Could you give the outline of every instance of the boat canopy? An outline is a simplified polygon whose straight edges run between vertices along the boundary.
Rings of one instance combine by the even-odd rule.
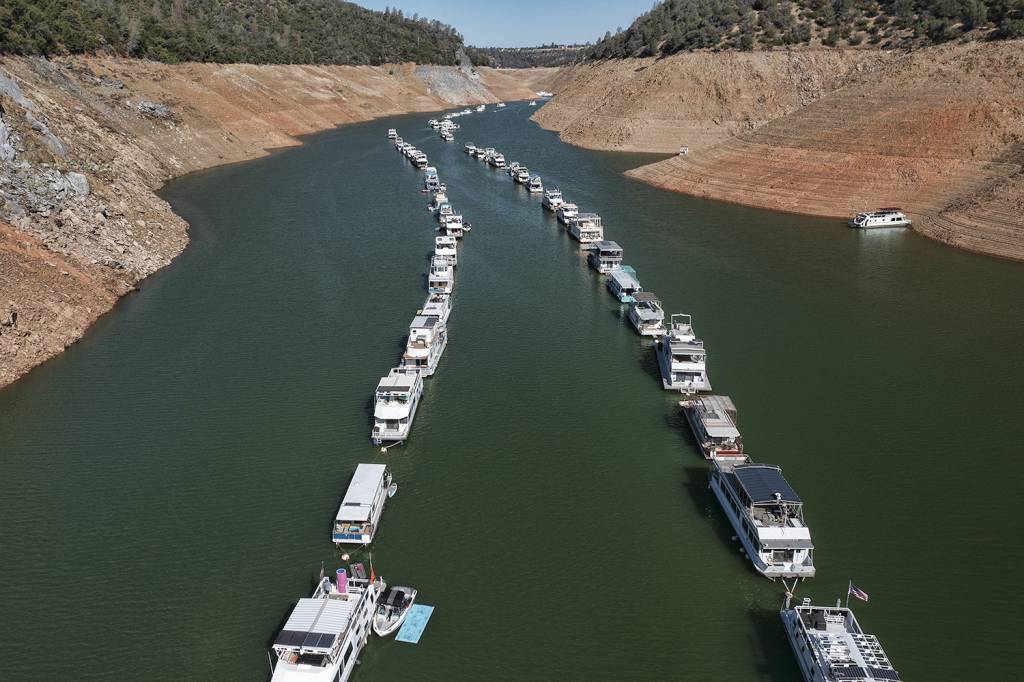
[[[383,480],[385,475],[386,465],[362,463],[358,465],[335,519],[342,521],[368,521],[370,517],[371,506],[383,485]]]
[[[291,648],[300,648],[327,654],[331,653],[336,639],[347,631],[356,604],[356,600],[332,599],[302,598],[298,602],[275,641],[275,646]]]
[[[734,471],[735,477],[752,504],[763,504],[779,502],[802,504],[801,500],[797,494],[784,478],[779,467],[771,465],[755,464],[737,466]],[[781,498],[776,498],[777,493]]]
[[[621,289],[626,290],[636,290],[641,288],[640,282],[637,279],[633,274],[624,270],[616,270],[609,274],[610,278],[614,280]]]

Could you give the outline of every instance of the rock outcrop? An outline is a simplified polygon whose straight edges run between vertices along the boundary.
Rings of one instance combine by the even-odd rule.
[[[560,75],[561,93],[534,116],[543,126],[558,130],[567,141],[592,148],[674,152],[685,145],[690,152],[628,172],[631,176],[664,188],[698,196],[790,212],[840,217],[881,205],[900,205],[914,217],[916,231],[951,245],[1001,257],[1024,260],[1024,221],[1019,210],[1023,195],[1021,147],[1024,140],[1024,42],[946,44],[909,53],[850,50],[771,52],[747,54],[686,54],[662,60],[630,60],[577,67]]]
[[[210,166],[257,157],[270,149],[298,144],[297,136],[346,123],[413,111],[433,111],[454,105],[534,96],[532,87],[516,85],[513,76],[504,77],[500,97],[457,67],[431,67],[428,87],[413,64],[374,67],[276,66],[196,64],[172,65],[121,59],[74,58],[51,62],[43,59],[0,57],[0,388],[80,338],[89,325],[144,278],[169,263],[187,245],[187,225],[153,192],[173,176]]]

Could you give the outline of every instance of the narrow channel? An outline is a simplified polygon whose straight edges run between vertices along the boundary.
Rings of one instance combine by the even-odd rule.
[[[0,676],[56,677],[74,660],[80,678],[260,679],[267,671],[266,647],[294,600],[306,594],[322,563],[339,563],[329,539],[331,519],[356,463],[382,460],[369,441],[371,396],[378,379],[398,360],[409,321],[422,301],[434,227],[417,172],[385,139],[389,126],[430,155],[456,208],[475,226],[461,248],[448,349],[419,409],[410,442],[385,456],[400,486],[374,543],[373,563],[390,580],[415,585],[436,611],[420,645],[373,639],[363,652],[357,679],[796,679],[798,674],[778,617],[783,589],[753,572],[707,488],[706,470],[672,394],[662,389],[650,341],[637,337],[575,243],[523,188],[461,152],[466,141],[498,148],[603,220],[646,288],[659,294],[668,312],[689,312],[708,349],[710,380],[735,401],[747,449],[757,461],[778,463],[805,501],[819,574],[797,593],[824,604],[841,595],[852,577],[873,599],[857,612],[907,678],[1009,678],[1015,671],[1001,643],[982,634],[1011,624],[1024,604],[1002,569],[1024,561],[1014,518],[1002,511],[1024,482],[1021,323],[1022,267],[949,249],[902,231],[864,234],[826,220],[770,213],[665,193],[622,176],[645,157],[573,149],[528,121],[532,108],[518,104],[462,118],[455,144],[445,145],[417,114],[339,128],[261,160],[196,173],[171,183],[162,193],[193,226],[189,250],[98,323],[82,342],[0,394],[0,586],[11,630]]]

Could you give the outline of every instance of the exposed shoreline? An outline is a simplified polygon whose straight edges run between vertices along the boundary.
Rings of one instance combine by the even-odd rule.
[[[300,137],[351,123],[407,113],[434,111],[456,106],[532,97],[540,85],[547,85],[554,70],[511,71],[482,69],[476,79],[455,68],[408,64],[373,67],[274,65],[165,64],[114,58],[69,58],[51,62],[43,59],[2,57],[0,67],[0,292],[0,389],[82,338],[87,329],[144,279],[169,264],[188,245],[188,226],[156,193],[167,181],[191,172],[251,159],[303,143]]]

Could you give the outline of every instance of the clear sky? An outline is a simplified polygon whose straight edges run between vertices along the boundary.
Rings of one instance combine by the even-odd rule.
[[[454,26],[464,37],[467,45],[504,47],[531,46],[549,43],[578,43],[591,42],[603,36],[606,31],[614,32],[617,27],[626,27],[638,16],[647,11],[655,4],[654,0],[353,0],[359,5],[378,10],[388,7],[401,9],[407,17],[415,13]]]

